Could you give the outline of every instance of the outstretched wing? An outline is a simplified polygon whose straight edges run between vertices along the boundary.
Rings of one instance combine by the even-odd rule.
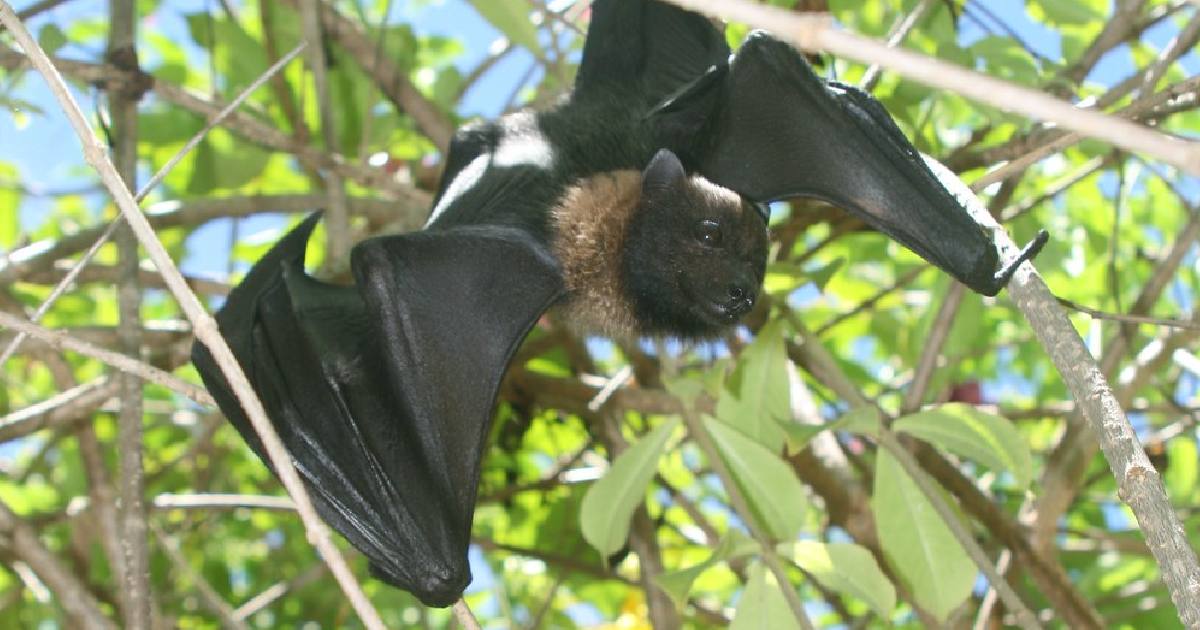
[[[457,599],[470,580],[467,555],[480,465],[500,381],[516,348],[544,310],[561,295],[562,286],[556,262],[543,247],[518,230],[492,226],[467,226],[372,239],[356,247],[351,258],[356,287],[339,287],[317,281],[304,274],[304,248],[319,215],[312,216],[277,244],[252,270],[216,318],[307,485],[322,516],[370,559],[373,573],[433,606],[447,606]],[[266,461],[261,444],[207,351],[198,344],[192,355],[208,389],[253,449]]]
[[[997,250],[988,231],[971,217],[960,200],[949,192],[875,99],[854,87],[820,79],[797,50],[765,33],[757,32],[744,43],[728,66],[716,67],[661,104],[650,115],[651,128],[702,128],[700,143],[692,143],[689,163],[707,178],[760,203],[796,196],[819,198],[850,211],[979,292],[992,296],[1002,288],[1020,261],[1034,256],[1046,237],[1041,234],[1017,262],[999,271]],[[686,143],[687,138],[660,138],[665,145]]]

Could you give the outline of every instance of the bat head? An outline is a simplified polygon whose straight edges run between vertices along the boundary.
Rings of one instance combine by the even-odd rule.
[[[758,208],[735,193],[696,175],[689,176],[676,155],[664,148],[657,153],[642,173],[640,198],[627,227],[621,263],[622,280],[640,332],[689,338],[713,337],[752,309],[763,281],[768,250],[768,231]]]

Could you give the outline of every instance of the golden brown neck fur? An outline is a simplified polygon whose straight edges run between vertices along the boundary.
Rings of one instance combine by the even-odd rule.
[[[585,179],[568,189],[551,213],[554,253],[561,265],[568,296],[559,308],[563,316],[577,332],[602,334],[610,337],[635,338],[638,329],[635,317],[622,283],[620,264],[626,231],[641,194],[642,174],[634,170],[621,170],[598,175]]]

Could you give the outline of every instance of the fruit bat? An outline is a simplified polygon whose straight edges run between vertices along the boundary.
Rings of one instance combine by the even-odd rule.
[[[522,112],[460,129],[451,144],[431,217],[420,232],[368,239],[351,251],[352,287],[324,283],[305,274],[303,252],[319,215],[304,220],[254,266],[215,318],[253,385],[324,519],[368,557],[373,574],[436,607],[452,604],[470,581],[467,556],[480,467],[500,383],[514,352],[544,312],[553,308],[574,328],[615,336],[712,337],[753,307],[763,278],[768,248],[765,203],[792,196],[816,197],[844,207],[980,293],[996,294],[1020,262],[1036,253],[1040,239],[1003,270],[990,235],[944,187],[874,99],[849,86],[820,79],[794,49],[764,33],[754,33],[732,58],[721,31],[698,14],[650,0],[596,0],[574,91],[565,102],[545,112]],[[206,349],[198,343],[192,353],[199,372],[222,410],[264,462],[262,445]]]

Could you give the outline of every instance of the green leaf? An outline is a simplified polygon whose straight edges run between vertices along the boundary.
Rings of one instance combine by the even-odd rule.
[[[715,419],[706,417],[704,423],[717,446],[719,453],[750,505],[753,515],[742,515],[754,518],[777,540],[785,540],[793,538],[802,526],[807,504],[806,496],[803,488],[788,465],[776,454],[738,431]]]
[[[880,451],[876,460],[873,505],[881,545],[892,567],[908,585],[917,603],[941,621],[970,596],[977,572],[975,566],[925,496],[896,460],[885,451]]]
[[[61,47],[67,43],[67,37],[57,25],[50,23],[41,28],[38,33],[38,43],[48,55],[53,56]]]
[[[701,377],[694,375],[671,375],[663,377],[663,385],[668,392],[679,399],[686,404],[692,404],[705,390],[705,385]]]
[[[660,588],[670,597],[678,609],[684,609],[694,581],[714,564],[711,558],[704,562],[688,568],[676,571],[661,573],[654,578]]]
[[[1020,488],[1027,488],[1032,479],[1033,471],[1032,456],[1024,439],[1008,419],[987,413],[973,406],[961,403],[949,403],[934,409],[923,411],[898,419],[892,427],[895,431],[909,434],[958,455],[975,461],[995,471],[1010,471]]]
[[[843,594],[859,598],[866,602],[878,616],[885,620],[889,618],[896,604],[896,595],[894,586],[882,570],[869,550],[856,544],[844,543],[823,543],[815,541],[799,541],[794,543],[779,545],[780,553],[789,557],[800,567],[826,587]]]
[[[530,4],[525,0],[470,0],[470,3],[480,15],[499,30],[512,42],[536,53],[540,48],[538,41],[537,31],[530,18]]]
[[[800,628],[781,590],[781,586],[774,581],[773,576],[768,576],[765,567],[756,562],[750,566],[748,583],[740,598],[730,630],[759,630],[763,629],[784,630]],[[784,585],[786,589],[791,585]]]
[[[627,540],[630,521],[635,510],[644,499],[647,486],[654,475],[661,453],[672,432],[681,422],[676,418],[661,425],[646,435],[620,455],[602,479],[593,484],[584,497],[580,511],[581,527],[585,539],[603,555],[610,555],[620,549]]]
[[[778,422],[791,419],[790,390],[786,352],[783,340],[783,322],[775,320],[762,327],[753,342],[743,350],[727,389],[723,390],[717,404],[716,417],[734,427],[777,454],[782,449],[785,435]]]
[[[862,435],[871,436],[877,436],[881,425],[880,411],[875,407],[867,405],[854,408],[843,414],[838,420],[843,430]]]
[[[1051,22],[1055,24],[1095,24],[1104,17],[1103,15],[1079,0],[1041,0],[1034,5],[1040,5]]]
[[[1200,456],[1195,441],[1188,439],[1171,439],[1166,443],[1165,447],[1161,444],[1147,444],[1147,451],[1151,453],[1155,450],[1165,448],[1165,452],[1160,454],[1171,463],[1163,473],[1165,483],[1173,502],[1180,504],[1191,503],[1197,487],[1200,482]]]
[[[736,530],[732,529],[727,532],[711,555],[705,561],[685,569],[659,574],[655,579],[659,585],[672,599],[676,606],[681,609],[685,606],[694,581],[705,571],[719,562],[751,554],[760,551],[758,543]]]
[[[826,430],[837,430],[843,423],[839,420],[834,422],[821,424],[808,424],[796,422],[779,423],[784,432],[788,452],[795,453],[804,449],[815,436]]]
[[[807,266],[786,262],[773,262],[768,265],[764,280],[764,291],[773,295],[786,294],[811,281],[823,292],[827,284],[844,262],[844,258],[836,258],[831,262],[814,269]]]

